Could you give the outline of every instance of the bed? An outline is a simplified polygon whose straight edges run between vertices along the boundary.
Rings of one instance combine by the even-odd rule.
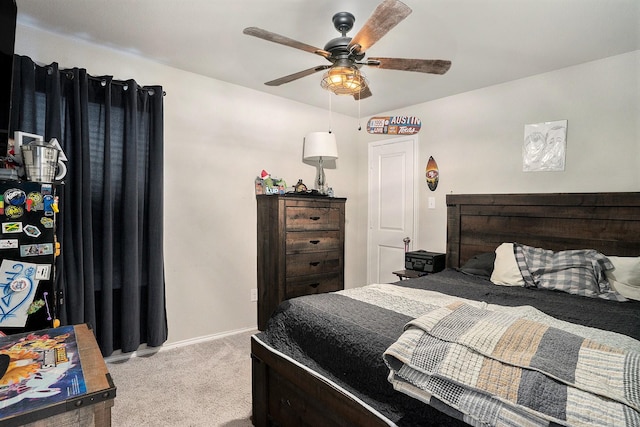
[[[255,335],[251,339],[253,408],[252,419],[254,425],[337,425],[341,426],[428,425],[448,426],[478,424],[459,403],[453,405],[436,391],[424,394],[414,381],[403,380],[398,364],[406,347],[402,340],[433,320],[443,321],[463,313],[484,322],[495,321],[497,331],[506,322],[531,331],[530,325],[550,324],[554,331],[562,326],[557,340],[567,347],[591,339],[632,356],[637,353],[640,337],[640,301],[618,302],[548,289],[529,289],[522,286],[498,286],[481,274],[470,274],[466,267],[492,254],[506,242],[518,242],[510,252],[524,256],[528,248],[543,248],[551,253],[590,249],[612,258],[629,259],[640,256],[640,193],[546,193],[534,194],[447,195],[447,268],[443,272],[390,284],[377,284],[339,292],[302,297],[283,302],[269,321],[266,330]],[[544,400],[551,417],[529,420],[530,413],[507,410],[491,418],[509,425],[553,425],[571,409],[567,389],[563,381],[539,382],[530,388],[524,374],[517,377],[522,390],[539,390],[529,393],[530,400]],[[620,398],[607,396],[603,405],[615,402],[617,413],[630,425],[636,422],[640,377],[622,378],[628,393]],[[540,350],[537,356],[549,351],[552,356],[540,360],[554,360],[549,369],[554,370],[557,358],[572,351],[551,346]],[[496,413],[502,411],[502,400],[480,403]],[[427,349],[418,359],[428,359],[436,353]],[[451,340],[437,345],[459,345]],[[531,371],[539,371],[541,366],[536,364]],[[553,372],[561,378],[565,372]]]

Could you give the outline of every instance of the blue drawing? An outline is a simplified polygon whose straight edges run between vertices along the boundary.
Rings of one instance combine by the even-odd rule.
[[[0,326],[9,327],[24,327],[27,317],[27,311],[33,300],[38,282],[35,278],[36,270],[36,265],[31,263],[27,263],[8,260],[3,260],[0,266]]]

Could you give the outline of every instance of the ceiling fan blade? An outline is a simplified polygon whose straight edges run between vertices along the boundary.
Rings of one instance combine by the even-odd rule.
[[[405,59],[407,58],[386,58],[378,57],[376,58],[368,58],[365,64],[369,66],[385,69],[408,71],[436,74],[443,74],[447,72],[451,66],[451,61],[445,60]]]
[[[312,53],[328,58],[331,54],[325,50],[306,44],[281,35],[255,27],[248,27],[243,30],[243,33],[266,40]]]
[[[359,92],[360,93],[355,93],[353,96],[355,100],[358,100],[367,98],[373,95],[372,94],[372,93],[369,87],[370,86],[364,86],[366,87]]]
[[[385,0],[379,4],[372,14],[349,44],[349,48],[354,50],[357,53],[363,53],[379,40],[400,22],[406,18],[412,11],[408,6],[398,0]]]
[[[270,81],[265,83],[265,85],[272,86],[278,86],[318,72],[327,69],[331,67],[331,65],[321,65],[308,69],[289,75]]]

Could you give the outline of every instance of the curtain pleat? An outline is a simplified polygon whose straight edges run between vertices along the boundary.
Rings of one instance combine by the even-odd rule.
[[[154,192],[155,185],[148,184],[145,202],[148,216],[146,221],[148,225],[145,229],[148,245],[145,249],[149,265],[147,281],[148,303],[147,315],[148,321],[148,343],[153,346],[157,346],[166,340],[167,334],[165,300],[165,287],[152,286],[153,283],[164,283],[163,238],[163,199],[160,194]],[[149,131],[151,140],[164,141],[163,124],[163,89],[159,86],[151,86],[155,96],[149,98],[149,102],[153,104],[150,108],[158,114],[151,116]],[[149,155],[147,183],[163,182],[163,167],[164,163],[163,150],[150,150]],[[162,310],[154,309],[162,306]]]
[[[100,206],[102,216],[100,234],[104,248],[113,248],[114,242],[113,235],[108,231],[112,226],[114,217],[113,190],[111,175],[111,108],[106,108],[104,112],[103,133],[104,131],[102,158],[103,167],[102,172],[103,191]],[[104,250],[102,258],[98,260],[100,267],[100,273],[102,277],[101,296],[101,304],[100,311],[104,326],[101,331],[105,345],[116,347],[113,327],[107,327],[114,324],[114,299],[113,294],[114,290],[113,281],[114,257],[113,250]],[[110,77],[106,77],[104,91],[104,105],[112,105],[112,86]]]
[[[19,130],[44,136],[45,140],[58,139],[67,157],[67,175],[59,189],[61,209],[57,219],[57,236],[63,252],[56,262],[56,282],[61,303],[58,315],[63,324],[89,323],[94,328],[99,345],[105,357],[117,349],[127,352],[134,351],[143,343],[152,346],[160,346],[167,339],[163,254],[163,92],[161,86],[139,87],[134,80],[118,81],[109,76],[93,77],[80,67],[61,71],[56,63],[44,66],[36,65],[29,57],[17,56],[14,67],[14,84],[12,118],[12,131]]]
[[[135,285],[140,281],[141,271],[137,269],[141,263],[138,244],[139,238],[138,224],[140,223],[140,209],[122,215],[122,232],[125,237],[121,242],[122,248],[122,289],[123,297],[122,316],[123,323],[140,324],[140,307],[141,301],[140,296],[141,292],[140,287]],[[122,198],[123,206],[138,206],[138,173],[137,169],[138,159],[137,128],[138,128],[135,91],[130,90],[124,93],[125,104],[123,174]],[[139,340],[139,331],[131,331],[123,340],[122,344],[123,348],[128,348]]]

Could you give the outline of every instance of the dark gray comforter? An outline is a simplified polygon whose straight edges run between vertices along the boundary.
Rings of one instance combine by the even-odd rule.
[[[384,351],[400,337],[406,324],[419,315],[419,305],[405,310],[401,297],[389,304],[394,308],[383,308],[378,303],[352,298],[339,292],[301,297],[283,302],[259,338],[275,349],[288,355],[347,389],[399,425],[463,425],[461,414],[434,399],[429,406],[395,391],[387,379],[389,372],[382,358]],[[486,279],[464,274],[454,270],[446,270],[440,273],[395,283],[401,287],[430,290],[471,300],[513,307],[528,305],[558,319],[595,328],[614,331],[640,340],[640,302],[627,302],[621,303],[544,290],[496,286]]]

